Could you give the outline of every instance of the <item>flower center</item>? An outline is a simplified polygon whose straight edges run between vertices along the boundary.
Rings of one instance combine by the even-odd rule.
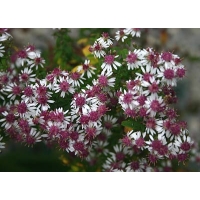
[[[89,69],[89,65],[83,64],[83,70],[85,71]]]
[[[159,150],[162,146],[162,144],[160,140],[154,140],[154,142],[153,140],[151,145],[153,149],[154,150],[159,151]]]
[[[36,65],[40,64],[42,62],[42,58],[38,57],[36,59],[35,57],[35,61],[34,59]]]
[[[81,107],[85,104],[85,98],[83,97],[77,97],[75,101],[76,105],[76,106]]]
[[[169,52],[164,52],[161,57],[162,57],[162,59],[168,62],[170,62],[172,59],[172,54]]]
[[[164,76],[165,78],[170,80],[174,78],[175,76],[174,70],[170,69],[166,69],[164,72]]]
[[[78,80],[80,77],[80,73],[76,72],[72,73],[71,74],[71,78],[74,80]]]
[[[181,127],[179,126],[180,125],[175,123],[170,126],[170,130],[173,135],[179,135],[181,130]]]
[[[151,74],[147,72],[148,73],[144,73],[143,76],[143,80],[147,81],[148,82],[151,80],[149,79],[153,76]]]
[[[135,53],[131,53],[127,56],[126,61],[131,64],[132,64],[133,62],[134,64],[137,59],[137,55]]]
[[[104,87],[108,85],[108,80],[106,76],[102,75],[98,78],[98,80],[100,85]]]
[[[18,52],[18,57],[21,58],[26,58],[27,56],[27,52],[24,50],[22,50]]]
[[[186,70],[182,68],[178,68],[176,72],[176,74],[179,78],[183,78],[185,76],[185,72]]]
[[[26,113],[27,109],[27,106],[25,102],[20,103],[17,107],[17,109],[18,113],[22,114]]]
[[[70,133],[70,137],[71,139],[76,141],[77,139],[78,141],[79,135],[77,131],[73,131]]]
[[[122,30],[121,29],[119,33],[122,38],[124,35],[124,31]]]
[[[29,86],[25,88],[24,91],[24,95],[28,97],[32,96],[33,94],[33,89],[32,91],[31,86],[30,88]]]
[[[182,143],[180,148],[185,151],[189,151],[190,149],[191,148],[189,143],[187,142],[183,142],[185,143]]]
[[[21,76],[22,81],[27,82],[29,78],[29,75],[27,73],[23,73]]]
[[[9,123],[13,123],[15,121],[15,117],[14,114],[10,113],[6,116],[6,121]]]
[[[83,124],[88,124],[89,120],[89,116],[85,115],[82,115],[80,118],[80,123]]]
[[[158,100],[154,100],[151,102],[151,106],[150,106],[153,111],[158,112],[160,109],[160,104]]]
[[[126,146],[131,146],[132,143],[130,138],[127,136],[126,136],[122,139],[122,143]]]
[[[107,64],[112,64],[114,61],[114,55],[106,55],[104,59],[104,62]]]
[[[125,95],[124,93],[124,97],[123,100],[125,104],[130,104],[132,102],[133,96],[131,93],[126,93]]]
[[[70,84],[66,81],[62,81],[64,82],[61,82],[59,86],[61,91],[64,91],[65,92],[69,90]]]
[[[99,118],[98,112],[96,111],[91,111],[90,114],[90,119],[92,122],[96,122]]]
[[[131,163],[131,167],[134,171],[135,170],[139,169],[139,162],[138,161],[134,161]]]
[[[139,138],[135,141],[138,148],[140,148],[144,146],[145,144],[145,143],[144,139],[140,137],[141,138]]]
[[[13,94],[16,95],[20,95],[21,91],[20,87],[18,86],[14,86],[12,90]]]
[[[73,146],[76,151],[83,151],[84,149],[84,144],[81,142],[76,142]]]
[[[87,135],[87,136],[89,139],[93,139],[95,137],[96,133],[96,128],[94,127],[87,127],[86,131]]]
[[[152,93],[157,93],[159,89],[159,88],[156,82],[153,82],[152,85],[149,86],[149,91]]]
[[[156,123],[155,119],[151,118],[147,120],[149,121],[146,122],[146,127],[152,129],[154,129],[156,125]]]

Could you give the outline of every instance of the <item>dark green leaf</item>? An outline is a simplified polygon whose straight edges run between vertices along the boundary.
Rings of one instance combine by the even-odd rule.
[[[141,118],[134,119],[131,118],[127,119],[128,120],[122,122],[121,125],[127,127],[131,128],[135,131],[139,131],[144,132],[145,130],[145,124],[144,126],[143,122]]]

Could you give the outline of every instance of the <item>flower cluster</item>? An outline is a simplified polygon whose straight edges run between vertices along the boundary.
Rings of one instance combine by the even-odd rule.
[[[107,33],[103,33],[88,50],[100,61],[95,65],[90,64],[90,60],[86,59],[83,64],[70,71],[54,68],[51,72],[47,72],[44,78],[39,79],[36,72],[44,67],[45,61],[41,56],[41,52],[31,45],[19,50],[11,56],[11,63],[6,71],[0,71],[0,97],[2,101],[0,112],[0,123],[7,136],[19,142],[24,143],[29,146],[42,141],[50,145],[54,144],[64,151],[86,160],[91,165],[99,164],[104,171],[149,171],[170,170],[172,159],[183,163],[188,158],[191,147],[193,143],[189,135],[185,122],[178,120],[178,113],[170,106],[178,101],[174,89],[177,84],[177,80],[184,77],[186,70],[179,57],[171,52],[158,53],[151,48],[141,49],[130,47],[130,49],[116,48],[115,44],[119,45],[126,40],[127,44],[133,37],[140,37],[141,29],[127,28],[117,31],[114,39]],[[11,36],[3,29],[0,42]],[[0,56],[3,57],[4,47],[0,43]],[[4,148],[5,143],[0,142],[0,149]],[[155,166],[159,163],[159,167]]]
[[[154,164],[159,160],[167,159],[171,160],[176,159],[183,162],[188,158],[191,147],[193,143],[186,128],[186,123],[177,119],[177,113],[171,106],[172,103],[176,103],[177,100],[173,86],[176,86],[177,79],[185,77],[185,69],[179,57],[169,52],[164,52],[160,54],[149,48],[141,50],[139,48],[129,52],[125,60],[127,69],[131,71],[137,68],[137,72],[133,75],[132,79],[126,81],[126,85],[122,90],[120,87],[119,102],[123,110],[128,123],[132,130],[128,131],[121,141],[124,147],[121,153],[126,149],[131,155],[138,155],[139,160],[135,158],[134,163],[137,162],[137,167],[132,162],[128,166],[123,162],[126,154],[123,152],[124,158],[119,162],[116,158],[116,153],[114,158],[112,155],[113,162],[109,164],[110,168],[106,167],[106,170],[129,170],[137,171],[143,170],[144,163],[149,163]],[[141,125],[137,127],[133,124],[138,121]],[[115,167],[113,167],[113,163],[115,163]]]

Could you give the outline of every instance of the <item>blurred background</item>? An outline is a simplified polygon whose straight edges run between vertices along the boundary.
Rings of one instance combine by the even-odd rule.
[[[176,90],[178,98],[178,103],[176,106],[180,115],[180,119],[186,121],[188,125],[188,129],[192,138],[197,144],[200,143],[200,94],[200,29],[174,28],[163,28],[151,29],[142,29],[142,48],[151,47],[159,51],[170,51],[178,55],[182,58],[182,62],[185,66],[187,71],[186,76],[183,80],[179,81]],[[54,148],[48,147],[42,143],[30,148],[12,141],[7,141],[5,150],[0,155],[0,171],[4,172],[11,171],[33,172],[34,171],[56,171],[54,172],[63,171],[87,171],[87,169],[82,161],[76,161],[72,159],[66,158],[66,153]],[[34,29],[28,28],[20,29],[10,29],[10,33],[13,37],[15,46],[21,48],[30,44],[34,44],[36,48],[41,50],[43,57],[47,60],[46,64],[50,69],[56,66],[53,62],[54,47],[56,43],[53,34],[56,29]],[[101,33],[106,31],[113,34],[118,29],[74,29],[74,28],[70,30],[70,35],[75,41],[73,48],[77,48],[76,44],[79,39],[88,37],[93,33],[101,35]],[[182,171],[200,171],[200,166],[195,157],[187,166],[183,167]]]

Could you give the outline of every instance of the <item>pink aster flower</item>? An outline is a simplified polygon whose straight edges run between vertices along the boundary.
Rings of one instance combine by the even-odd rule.
[[[106,42],[102,41],[101,42],[101,43],[97,41],[95,41],[94,45],[90,46],[89,50],[94,54],[94,56],[98,58],[103,57],[106,55],[105,49],[107,49],[109,47]]]
[[[28,63],[30,67],[31,68],[35,67],[37,71],[38,67],[39,66],[44,67],[43,64],[45,64],[45,60],[41,57],[40,53],[37,53],[36,51],[35,56],[34,58],[33,56],[33,59],[29,61],[28,62]]]
[[[69,79],[69,77],[59,77],[58,84],[55,86],[54,90],[55,88],[55,93],[56,93],[60,92],[60,96],[64,98],[66,94],[71,93],[72,95],[75,91],[75,90],[71,83],[73,82],[71,81],[73,80]]]
[[[19,50],[17,53],[17,57],[16,64],[18,66],[24,66],[24,63],[29,63],[30,58],[31,59],[34,59],[36,57],[36,53],[32,51],[30,51],[26,49],[21,49],[23,50]]]
[[[135,132],[132,130],[131,132],[130,130],[127,134],[127,135],[130,139],[131,137],[132,145],[135,145],[138,149],[142,149],[142,151],[145,147],[146,149],[145,139],[144,139],[146,135],[146,132],[141,133],[140,131]]]
[[[155,117],[157,113],[162,112],[164,107],[165,106],[164,101],[161,96],[159,96],[155,93],[151,94],[150,96],[148,96],[144,106],[147,108],[147,112],[151,117]]]
[[[105,42],[108,46],[111,46],[113,43],[112,39],[113,40],[109,35],[108,33],[102,33],[102,36],[96,40],[101,44]]]
[[[67,125],[70,124],[71,116],[69,116],[67,115],[68,111],[69,110],[64,111],[63,108],[57,108],[59,109],[55,109],[55,111],[51,111],[49,115],[50,119],[49,117],[49,120],[52,121],[59,123],[62,123],[62,126],[65,128],[67,128]]]
[[[35,78],[33,78],[37,75],[36,74],[32,74],[33,71],[30,69],[26,67],[26,68],[23,69],[19,75],[19,77],[20,81],[26,83],[31,82],[35,82]]]
[[[53,93],[48,90],[47,82],[45,79],[41,80],[40,79],[39,85],[37,82],[35,85],[35,91],[36,99],[36,103],[38,103],[37,108],[37,110],[40,109],[44,111],[49,109],[50,108],[49,103],[55,103],[53,102],[55,101],[50,99],[52,94]]]
[[[98,140],[94,142],[94,149],[98,155],[98,153],[105,155],[108,155],[109,152],[107,148],[109,144],[107,141],[102,141]]]
[[[16,111],[17,111],[15,115],[17,116],[18,114],[20,117],[24,117],[29,118],[31,116],[35,116],[36,114],[36,104],[37,104],[36,102],[30,103],[26,100],[27,101],[20,101],[22,102],[16,101],[14,103],[16,106]]]
[[[11,112],[8,112],[6,111],[2,113],[3,117],[4,118],[0,119],[0,122],[2,122],[2,125],[0,126],[5,127],[6,131],[7,130],[13,126],[13,125],[16,126],[17,124],[16,118],[17,119],[15,115]]]
[[[25,136],[24,141],[28,146],[30,146],[38,142],[41,142],[43,137],[47,137],[46,136],[45,134],[40,135],[42,134],[34,128],[32,127],[30,131],[30,133]]]
[[[135,93],[136,95],[137,91],[128,91],[124,90],[124,94],[123,92],[119,97],[119,102],[121,105],[124,111],[128,108],[132,109],[130,110],[136,109],[139,105],[139,104],[136,98],[135,97]]]
[[[165,137],[160,135],[159,134],[158,139],[154,139],[152,135],[149,135],[150,139],[149,141],[145,141],[147,142],[145,143],[149,145],[148,150],[155,155],[155,154],[158,155],[159,155],[160,159],[163,155],[164,156],[168,154],[168,147],[167,142]]]
[[[78,134],[75,140],[72,139],[71,143],[70,141],[69,151],[76,153],[74,154],[79,156],[82,157],[87,147],[87,145],[88,141],[84,140],[83,130],[79,130],[77,129],[76,131]]]
[[[77,71],[80,72],[83,70],[83,74],[85,74],[86,73],[88,78],[91,78],[93,74],[95,74],[94,70],[96,70],[96,68],[89,64],[90,62],[90,60],[85,60],[84,64],[79,66],[78,65]]]
[[[81,114],[87,115],[90,111],[92,107],[92,110],[96,110],[98,108],[99,104],[99,100],[95,96],[91,97],[87,97],[89,96],[84,92],[85,93],[81,93],[75,94],[72,100],[71,105],[71,115],[75,118]]]
[[[110,153],[112,157],[116,157],[116,161],[119,162],[119,161],[123,161],[128,153],[128,148],[123,146],[122,144],[118,144],[114,146],[113,145],[114,152],[110,152]]]
[[[72,80],[71,84],[74,88],[78,87],[79,88],[81,84],[84,84],[84,82],[82,82],[86,79],[83,77],[85,75],[78,72],[71,72],[69,75],[71,80]]]
[[[160,120],[152,117],[148,118],[147,118],[145,122],[146,127],[145,132],[152,135],[156,134],[156,130],[158,129],[158,125],[159,127],[161,123]]]
[[[89,123],[84,129],[85,131],[85,139],[89,141],[92,141],[96,136],[100,134],[102,130],[102,126],[100,125],[96,126],[95,127],[93,123]]]
[[[176,146],[180,149],[180,153],[184,153],[189,151],[191,148],[194,142],[193,142],[189,136],[184,135],[183,137],[178,136],[175,141],[174,144]]]
[[[163,52],[162,54],[161,52],[159,64],[163,64],[165,68],[168,68],[170,66],[175,66],[175,59],[173,58],[177,57],[176,58],[178,57],[170,52]]]
[[[91,110],[88,114],[89,118],[89,122],[90,122],[95,126],[101,126],[101,116],[99,114],[98,110]]]
[[[161,82],[164,84],[167,84],[169,86],[175,86],[177,85],[177,81],[176,72],[174,68],[172,67],[174,66],[168,66],[167,68],[163,67],[160,67],[160,71],[158,73],[157,77],[161,78]]]
[[[149,82],[145,81],[146,80],[142,81],[141,85],[146,88],[148,88],[143,91],[143,95],[147,96],[147,95],[160,92],[161,90],[160,85],[160,81],[155,79],[155,77],[153,76],[149,78]]]
[[[97,82],[101,87],[107,87],[111,86],[109,87],[114,87],[115,81],[116,78],[114,77],[109,78],[111,75],[112,77],[113,72],[111,71],[106,71],[108,72],[102,71],[101,75],[99,75]]]
[[[49,138],[54,140],[55,139],[60,137],[60,132],[62,128],[63,128],[62,123],[59,122],[49,121],[48,120],[46,128],[48,135]]]
[[[114,56],[116,55],[105,55],[103,64],[101,66],[102,70],[103,69],[102,73],[104,73],[106,71],[111,72],[113,67],[115,69],[117,70],[117,67],[120,67],[121,65],[122,64],[117,61],[115,61],[115,58],[119,57],[117,56],[119,55]]]
[[[15,83],[11,83],[7,85],[4,90],[7,94],[8,92],[8,96],[6,96],[12,100],[16,99],[17,96],[21,96],[22,92],[22,88],[18,85]]]
[[[167,119],[163,120],[159,120],[158,122],[158,126],[156,127],[156,131],[157,131],[159,135],[164,136],[167,138],[169,138],[171,135],[170,129],[171,123],[172,123],[170,119]]]
[[[104,115],[103,118],[103,132],[104,132],[109,135],[110,133],[111,135],[111,130],[112,128],[117,126],[117,122],[116,124],[117,120],[118,119],[110,115]]]
[[[140,79],[148,82],[150,81],[150,78],[154,77],[156,80],[156,74],[157,76],[156,69],[157,68],[154,68],[150,65],[144,65],[146,66],[142,66],[139,68],[143,71],[141,73],[137,72],[136,73],[137,76],[143,79]]]
[[[140,50],[136,50],[136,48],[133,52],[129,51],[128,56],[127,54],[126,60],[128,68],[128,70],[132,70],[136,68],[138,68],[142,65],[141,60],[143,57]]]
[[[177,67],[175,71],[176,73],[176,77],[181,78],[183,78],[185,75],[186,70],[184,66],[182,65],[178,67],[178,69]]]
[[[37,101],[36,100],[35,92],[35,88],[33,84],[29,84],[28,86],[24,88],[22,92],[23,92],[23,96],[22,94],[21,99],[27,102],[31,102],[29,103]]]
[[[160,62],[160,54],[158,53],[154,50],[152,49],[154,48],[146,48],[148,49],[144,49],[142,50],[143,58],[141,61],[142,64],[148,68],[153,68],[156,72],[158,67],[158,66]]]
[[[122,42],[124,42],[124,40],[128,38],[127,33],[126,34],[125,29],[120,29],[122,30],[118,30],[115,34],[117,34],[115,36],[115,38],[118,42],[121,38]]]

